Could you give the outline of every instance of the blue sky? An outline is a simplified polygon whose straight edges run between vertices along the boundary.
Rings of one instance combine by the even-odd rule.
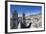
[[[26,16],[31,15],[37,14],[42,12],[42,7],[40,6],[33,6],[21,5],[10,5],[10,13],[11,15],[14,11],[15,9],[17,11],[18,15],[18,16],[22,16],[23,11],[26,15]]]

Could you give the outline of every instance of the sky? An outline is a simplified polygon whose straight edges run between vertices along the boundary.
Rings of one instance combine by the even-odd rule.
[[[42,12],[42,7],[40,6],[33,6],[21,5],[10,5],[10,13],[12,16],[12,13],[16,10],[18,14],[18,16],[22,16],[23,11],[24,12],[26,16],[31,15],[37,14]]]

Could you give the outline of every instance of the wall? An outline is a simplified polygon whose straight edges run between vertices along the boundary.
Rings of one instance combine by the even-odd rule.
[[[5,34],[4,32],[5,32],[5,7],[4,6],[5,6],[5,0],[0,0],[0,34]],[[11,34],[46,34],[46,31],[45,32],[29,32],[29,33],[11,33]],[[45,2],[45,4],[46,4],[46,0],[24,0],[24,1],[31,1],[32,2],[33,1],[33,2]],[[46,16],[46,12],[45,12],[45,16]],[[46,8],[46,5],[45,5],[45,8]],[[46,17],[45,18],[46,19]],[[46,20],[45,20],[46,21]],[[10,33],[9,34],[10,34]]]

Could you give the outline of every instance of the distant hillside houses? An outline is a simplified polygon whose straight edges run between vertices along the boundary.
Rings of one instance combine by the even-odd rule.
[[[25,17],[26,19],[26,23],[29,23],[27,24],[32,23],[31,28],[41,28],[42,26],[42,14],[38,14],[36,15],[32,15]]]

